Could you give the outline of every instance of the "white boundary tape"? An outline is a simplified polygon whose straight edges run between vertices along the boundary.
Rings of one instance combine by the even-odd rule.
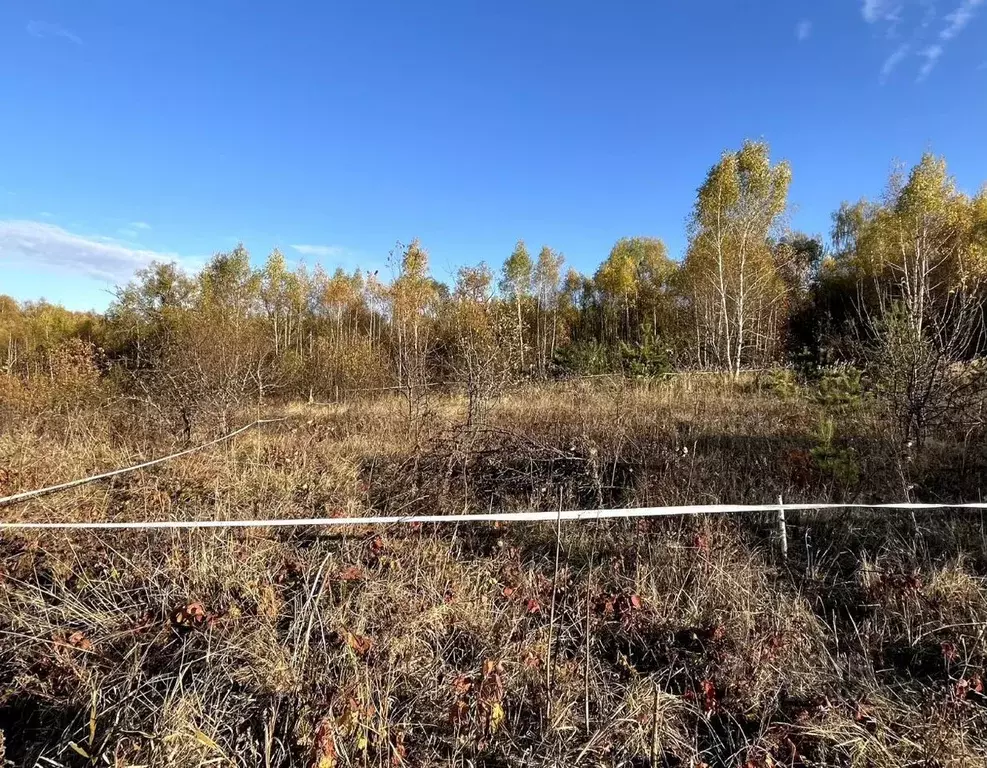
[[[657,517],[754,512],[778,512],[779,504],[709,504],[698,505],[591,510],[508,512],[496,513],[350,517],[329,518],[221,520],[183,520],[80,522],[12,522],[0,521],[0,530],[130,530],[303,527],[372,526],[399,524],[498,522],[544,522],[596,520],[601,519]],[[972,503],[952,504],[903,502],[878,504],[840,503],[798,503],[781,505],[787,510],[863,509],[911,510],[962,509],[987,509],[987,503]]]
[[[589,510],[538,511],[496,513],[310,518],[297,518],[226,520],[164,520],[148,521],[60,522],[0,521],[0,530],[132,530],[309,527],[370,526],[408,524],[482,522],[545,522],[677,516],[755,512],[776,512],[783,510],[867,509],[910,510],[927,509],[987,509],[987,503],[963,503],[957,504],[900,502],[876,504],[840,503],[752,504],[716,504]],[[195,452],[228,440],[254,427],[269,423],[285,421],[286,418],[259,419],[218,438],[179,452],[142,463],[96,475],[0,498],[0,507],[155,465]]]
[[[254,427],[264,424],[285,421],[285,417],[274,419],[259,419],[218,438],[173,454],[142,463],[96,475],[38,489],[19,493],[6,497],[0,498],[0,507],[59,491],[155,465],[186,455],[190,454],[230,439]]]

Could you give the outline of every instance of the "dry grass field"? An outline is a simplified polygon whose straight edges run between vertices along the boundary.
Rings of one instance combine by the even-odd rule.
[[[770,514],[591,522],[173,531],[0,533],[0,725],[10,766],[245,766],[317,768],[344,766],[848,766],[948,768],[986,764],[987,528],[979,511],[904,513],[854,510],[789,514],[789,559],[780,558]],[[920,451],[898,444],[867,402],[830,407],[798,392],[689,376],[658,384],[588,382],[517,389],[494,403],[480,424],[466,427],[460,398],[438,394],[411,411],[397,395],[337,405],[289,404],[264,411],[287,419],[166,464],[0,510],[4,520],[234,519],[564,509],[722,502],[825,501],[978,501],[985,485],[987,454],[982,441],[926,444]],[[171,450],[168,436],[127,437],[103,411],[60,420],[26,420],[0,429],[0,496],[120,466]]]

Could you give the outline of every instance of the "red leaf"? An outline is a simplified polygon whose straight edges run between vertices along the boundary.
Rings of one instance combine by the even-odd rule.
[[[339,579],[343,581],[357,581],[363,579],[364,577],[362,570],[359,566],[353,565],[349,565],[342,570],[339,574]]]
[[[503,588],[502,593],[504,597],[511,598],[517,590],[513,587],[508,586]]]
[[[638,610],[642,608],[642,603],[640,597],[636,594],[630,594],[630,601],[631,607]]]
[[[709,679],[701,681],[701,686],[705,702],[705,708],[708,715],[718,710],[719,706],[715,686]]]
[[[345,639],[346,643],[358,656],[363,657],[371,650],[373,643],[371,638],[345,631]]]
[[[453,680],[453,687],[456,692],[461,695],[469,692],[473,688],[473,683],[470,677],[466,675],[460,675]]]
[[[876,719],[874,718],[870,707],[861,702],[856,705],[857,706],[855,714],[855,718],[856,722],[868,724],[872,724],[876,723]]]
[[[331,768],[336,765],[336,759],[337,755],[332,723],[327,719],[323,719],[317,727],[313,747],[313,754],[312,767],[317,768]]]
[[[974,674],[969,679],[961,678],[955,685],[954,692],[956,697],[961,700],[965,700],[971,692],[979,694],[983,694],[984,686],[982,679],[978,674]]]
[[[171,620],[174,625],[188,629],[204,626],[207,622],[207,614],[202,604],[198,602],[194,602],[178,609],[172,613]]]
[[[407,749],[404,743],[405,735],[403,731],[398,731],[394,738],[393,751],[394,753],[391,762],[393,766],[398,766],[402,765],[407,755]]]
[[[67,643],[84,651],[88,651],[92,649],[92,642],[86,637],[84,633],[80,631],[76,631],[67,638]]]
[[[531,597],[527,602],[526,606],[528,614],[537,614],[541,612],[541,607],[537,600]]]

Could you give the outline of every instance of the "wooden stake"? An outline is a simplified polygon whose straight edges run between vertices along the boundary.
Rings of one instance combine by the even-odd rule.
[[[651,766],[658,766],[659,739],[658,738],[658,718],[659,696],[659,688],[656,681],[654,687],[653,710],[651,756]]]
[[[597,532],[599,521],[597,520],[594,528],[589,563],[589,569],[587,579],[586,615],[585,632],[585,660],[584,683],[584,708],[586,733],[590,733],[590,684],[591,644],[590,640],[593,573]]]
[[[780,546],[782,558],[787,561],[788,555],[788,543],[785,510],[783,503],[783,498],[779,494],[778,499],[779,508],[778,511],[778,523]]]
[[[552,681],[552,658],[556,601],[561,541],[561,519],[562,503],[560,490],[559,513],[557,519],[555,556],[550,614],[548,645],[546,655],[546,697],[549,725],[551,729],[551,707],[552,697],[551,693]]]

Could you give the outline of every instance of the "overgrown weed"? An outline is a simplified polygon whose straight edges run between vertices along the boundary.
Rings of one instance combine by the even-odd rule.
[[[9,533],[0,538],[0,725],[14,765],[221,765],[287,767],[478,765],[858,766],[973,766],[987,754],[987,701],[984,696],[987,547],[977,513],[922,513],[917,519],[878,511],[801,513],[789,517],[790,556],[786,563],[776,552],[771,518],[756,515],[561,524],[503,524],[169,532]],[[902,467],[931,499],[968,500],[980,487],[984,460],[967,446],[965,472],[955,475],[960,446],[946,444],[902,465],[864,402],[845,420],[808,396],[782,399],[750,382],[725,385],[699,375],[637,385],[587,382],[518,389],[497,400],[481,425],[465,430],[462,398],[436,395],[415,451],[406,443],[406,406],[395,396],[328,406],[291,404],[280,411],[289,421],[245,434],[233,443],[126,476],[4,510],[7,519],[241,519],[711,502],[824,501],[836,494],[833,469],[819,462],[819,420],[836,419],[826,450],[852,450],[861,463],[855,498],[877,502],[899,497]],[[130,463],[136,446],[107,427],[88,433],[9,427],[0,436],[6,493]],[[950,486],[927,484],[948,466],[955,470]]]

